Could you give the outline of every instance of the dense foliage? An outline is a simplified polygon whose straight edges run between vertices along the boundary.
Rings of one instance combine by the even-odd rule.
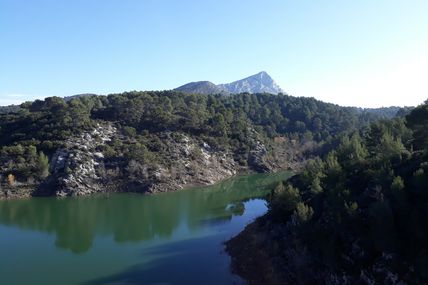
[[[157,159],[151,153],[162,149],[162,142],[156,135],[160,131],[182,132],[201,137],[215,147],[232,150],[239,162],[251,148],[253,133],[258,133],[260,138],[268,140],[278,136],[286,137],[296,141],[313,141],[320,142],[327,141],[341,132],[359,128],[374,119],[375,115],[352,108],[345,108],[321,102],[311,98],[298,98],[285,95],[253,94],[240,94],[232,96],[187,94],[172,91],[162,92],[129,92],[104,96],[79,96],[66,99],[52,97],[22,104],[18,108],[0,115],[0,164],[4,175],[12,174],[21,180],[45,177],[45,160],[36,157],[37,152],[50,156],[59,148],[64,146],[66,140],[94,127],[99,122],[112,122],[120,129],[124,139],[120,141],[116,140],[110,145],[101,150],[107,157],[138,160]]]
[[[383,266],[400,280],[404,280],[413,284],[421,280],[428,281],[428,109],[428,105],[422,105],[413,110],[405,119],[398,118],[376,122],[367,129],[343,136],[339,145],[324,156],[310,161],[303,172],[288,183],[278,185],[273,194],[270,213],[272,218],[280,224],[287,224],[288,229],[295,235],[293,240],[288,239],[287,243],[309,248],[313,255],[335,272],[345,272],[359,278],[363,275],[383,284],[386,279],[379,269],[381,261]]]
[[[413,108],[415,107],[397,107],[394,106],[390,107],[370,108],[356,108],[356,110],[362,113],[368,113],[373,114],[380,117],[380,118],[389,119],[396,117],[403,117],[410,113]]]

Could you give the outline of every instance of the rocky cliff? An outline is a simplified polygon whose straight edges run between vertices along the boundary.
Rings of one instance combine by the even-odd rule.
[[[202,139],[185,133],[167,131],[156,133],[155,138],[162,142],[162,148],[152,153],[156,159],[148,160],[143,163],[136,158],[130,157],[125,160],[110,159],[105,151],[105,147],[129,138],[125,136],[111,123],[99,123],[93,130],[84,132],[78,136],[70,137],[66,142],[64,147],[57,149],[50,159],[50,174],[47,179],[38,184],[21,183],[10,188],[9,192],[3,192],[3,197],[20,197],[15,192],[23,193],[27,196],[79,196],[102,192],[128,192],[153,193],[173,191],[188,187],[202,185],[210,185],[242,172],[252,171],[259,172],[266,172],[281,168],[280,162],[272,157],[264,143],[257,139],[257,135],[255,131],[250,132],[253,148],[249,151],[247,163],[243,164],[236,161],[233,152],[223,149],[218,149]],[[13,191],[16,187],[20,187],[19,191]]]
[[[59,149],[55,152],[51,160],[51,171],[52,175],[50,183],[54,183],[56,187],[55,196],[61,196],[84,195],[104,191],[103,186],[105,179],[100,173],[100,169],[104,167],[104,154],[96,150],[98,147],[104,145],[112,139],[117,133],[117,129],[110,124],[98,124],[93,131],[83,133],[80,137],[70,138],[67,142],[65,148]]]

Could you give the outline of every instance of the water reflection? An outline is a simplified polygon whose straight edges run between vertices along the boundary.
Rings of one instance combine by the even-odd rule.
[[[214,186],[201,189],[194,189],[151,196],[145,196],[134,194],[116,194],[85,198],[69,198],[65,199],[45,198],[34,198],[30,200],[0,201],[0,224],[5,226],[50,233],[54,235],[56,239],[55,243],[57,247],[70,250],[75,253],[87,252],[91,247],[96,236],[112,235],[117,243],[129,242],[170,238],[175,231],[182,230],[190,233],[203,227],[228,221],[235,215],[243,215],[245,207],[242,201],[266,195],[275,182],[288,178],[289,174],[280,173],[276,175],[252,175],[233,178],[225,181]]]
[[[228,264],[223,263],[223,259],[217,258],[206,258],[218,254],[218,249],[208,245],[216,244],[217,240],[213,235],[212,237],[174,242],[160,246],[155,249],[148,252],[145,249],[140,255],[145,258],[148,254],[157,256],[157,258],[149,263],[143,262],[135,264],[118,273],[109,275],[105,277],[96,278],[83,284],[88,285],[123,284],[159,284],[178,285],[201,284],[207,285],[230,284],[244,284],[238,276],[228,276],[228,279],[221,276],[223,270],[228,270]],[[216,276],[216,278],[207,278],[207,276]]]

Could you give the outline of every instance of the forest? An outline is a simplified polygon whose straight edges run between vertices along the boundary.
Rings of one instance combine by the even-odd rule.
[[[3,184],[9,179],[24,181],[29,180],[41,181],[49,175],[49,160],[55,151],[65,146],[67,139],[92,129],[100,122],[110,122],[120,129],[122,138],[99,150],[106,156],[116,160],[121,160],[125,168],[132,158],[140,158],[141,163],[158,159],[155,154],[162,148],[162,142],[156,134],[163,131],[189,134],[208,141],[214,148],[227,150],[234,153],[235,160],[244,163],[252,146],[251,133],[256,132],[262,140],[270,141],[277,136],[300,142],[313,142],[321,146],[335,143],[337,136],[341,133],[359,129],[384,116],[383,115],[355,108],[346,108],[309,98],[299,98],[286,95],[256,94],[240,94],[232,96],[187,94],[173,91],[153,92],[138,92],[134,91],[104,96],[89,95],[68,98],[52,97],[7,108],[3,108],[0,114],[0,164],[2,168]]]
[[[285,240],[276,239],[276,250],[271,250],[271,255],[284,258],[285,253],[294,250],[306,253],[308,258],[294,267],[295,271],[301,273],[313,270],[313,275],[296,274],[294,282],[301,284],[311,284],[327,280],[333,276],[342,284],[355,284],[369,280],[381,284],[398,284],[399,280],[411,284],[425,284],[428,278],[428,187],[428,101],[423,105],[419,106],[403,118],[376,121],[369,126],[340,136],[340,144],[327,153],[310,161],[302,172],[287,182],[278,184],[272,192],[270,207],[265,223],[271,222],[273,228],[282,227]],[[335,273],[328,277],[324,272]]]

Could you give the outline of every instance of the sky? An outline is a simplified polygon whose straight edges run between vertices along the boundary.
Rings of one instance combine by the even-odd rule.
[[[66,96],[83,93],[107,94],[133,90],[162,90],[171,89],[192,81],[209,80],[217,84],[234,81],[262,71],[267,71],[289,95],[313,97],[324,101],[346,106],[374,107],[387,106],[412,106],[420,104],[428,98],[428,0],[205,0],[32,0],[0,0],[0,105],[14,104],[49,96]]]

